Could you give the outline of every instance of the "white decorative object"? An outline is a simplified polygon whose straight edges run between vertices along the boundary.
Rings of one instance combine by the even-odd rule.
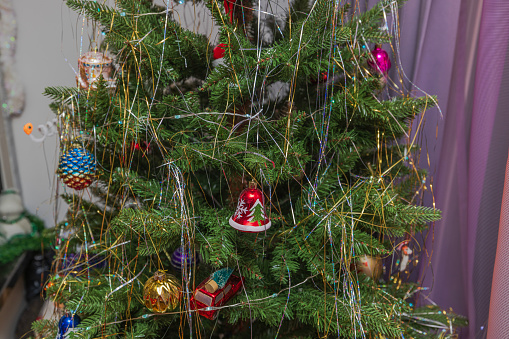
[[[33,134],[33,130],[34,130],[33,126],[31,123],[27,123],[24,127],[24,129],[25,133],[29,135],[34,142],[42,142],[46,139],[44,138],[55,135],[58,135],[58,119],[56,118],[51,119],[53,120],[48,121],[44,124],[38,125],[37,129],[36,130],[43,136],[41,137],[37,137]]]
[[[408,265],[410,256],[413,252],[408,245],[404,245],[401,249],[402,254],[402,258],[399,271],[402,272],[406,270]]]
[[[16,19],[14,13],[12,0],[0,0],[0,65],[2,77],[2,85],[4,88],[6,109],[8,113],[18,115],[22,113],[24,106],[25,96],[23,87],[15,70],[15,64],[16,30]]]
[[[12,190],[5,190],[0,195],[0,245],[5,243],[15,236],[21,235],[22,236],[31,233],[32,229],[30,221],[24,216],[24,209],[20,195],[16,192]]]

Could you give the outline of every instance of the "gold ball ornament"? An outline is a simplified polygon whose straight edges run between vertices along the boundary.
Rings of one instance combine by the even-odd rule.
[[[369,255],[363,255],[358,258],[356,268],[357,266],[357,272],[363,273],[374,280],[377,280],[382,272],[382,266],[381,259],[377,257],[367,256]]]
[[[160,313],[177,308],[180,302],[182,294],[182,289],[180,283],[175,276],[168,274],[161,270],[157,270],[152,277],[148,279],[144,286],[144,291],[143,295],[146,307],[153,312]]]

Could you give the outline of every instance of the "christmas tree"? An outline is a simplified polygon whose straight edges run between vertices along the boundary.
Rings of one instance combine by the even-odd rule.
[[[63,318],[36,321],[33,330],[51,338],[57,334],[82,338],[114,337],[139,338],[445,338],[454,336],[455,327],[465,325],[465,319],[434,306],[413,307],[421,287],[407,279],[417,256],[406,257],[403,269],[394,263],[412,251],[400,252],[401,244],[412,247],[413,237],[441,217],[439,210],[419,205],[419,199],[426,186],[426,172],[416,167],[419,153],[410,121],[437,102],[431,97],[414,97],[400,90],[387,75],[391,60],[380,46],[396,39],[387,28],[387,20],[397,20],[397,1],[383,0],[367,11],[328,0],[290,2],[285,18],[275,17],[250,0],[203,1],[219,30],[219,41],[214,45],[205,37],[181,26],[172,4],[158,5],[146,0],[117,0],[112,7],[95,1],[66,0],[68,6],[90,20],[101,33],[99,48],[80,57],[77,88],[48,87],[44,93],[54,101],[51,107],[60,118],[61,152],[58,174],[68,188],[63,196],[70,206],[67,219],[56,227],[56,255],[53,275],[44,292],[60,309]],[[264,8],[281,7],[281,2],[269,1]]]
[[[249,222],[257,222],[260,224],[262,223],[265,218],[263,207],[259,200],[257,200],[253,206],[250,211],[251,211]]]

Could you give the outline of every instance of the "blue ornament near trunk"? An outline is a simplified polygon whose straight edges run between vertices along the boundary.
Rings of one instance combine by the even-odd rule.
[[[76,331],[76,327],[80,324],[81,320],[79,316],[75,314],[71,315],[72,314],[66,314],[60,318],[58,326],[58,333],[56,339],[67,339],[70,332]]]

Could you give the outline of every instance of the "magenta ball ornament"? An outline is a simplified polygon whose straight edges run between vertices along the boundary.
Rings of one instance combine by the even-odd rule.
[[[371,53],[373,58],[368,60],[368,64],[374,71],[382,74],[386,74],[389,70],[391,67],[391,62],[387,52],[384,50],[378,45],[375,47]]]

